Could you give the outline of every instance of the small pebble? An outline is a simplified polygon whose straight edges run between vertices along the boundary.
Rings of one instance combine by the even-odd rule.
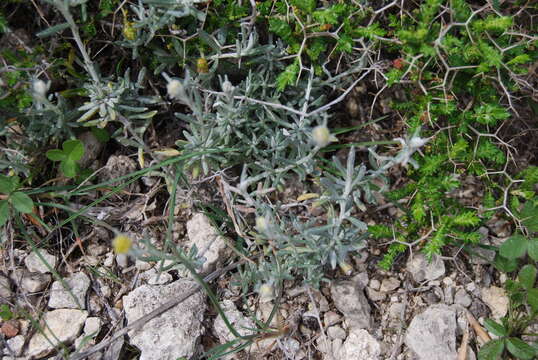
[[[327,335],[332,339],[338,339],[345,340],[347,336],[346,331],[340,327],[338,326],[332,326],[327,329]]]

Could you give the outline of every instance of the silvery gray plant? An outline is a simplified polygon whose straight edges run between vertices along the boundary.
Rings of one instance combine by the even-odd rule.
[[[371,167],[357,163],[355,149],[350,149],[345,167],[334,157],[332,171],[320,171],[319,151],[337,139],[330,133],[331,106],[327,106],[326,89],[337,85],[324,83],[314,77],[311,69],[305,69],[306,76],[301,77],[295,86],[282,91],[277,91],[276,78],[279,71],[264,64],[249,71],[245,78],[234,84],[227,78],[218,78],[218,89],[211,89],[207,74],[196,76],[187,71],[184,78],[175,78],[163,73],[170,99],[186,106],[187,113],[176,113],[177,117],[189,123],[188,130],[184,131],[184,139],[177,143],[184,153],[195,153],[203,150],[232,148],[236,150],[223,156],[208,152],[190,158],[186,163],[196,176],[201,172],[207,176],[235,166],[241,168],[241,175],[235,180],[221,180],[236,209],[249,209],[257,214],[256,227],[252,228],[252,221],[241,211],[235,211],[234,215],[244,237],[250,252],[260,254],[256,268],[246,264],[247,271],[241,272],[243,287],[254,280],[257,290],[278,284],[281,280],[299,277],[317,287],[324,277],[325,269],[339,267],[346,273],[350,273],[349,253],[360,249],[368,235],[366,225],[356,214],[366,209],[366,204],[375,204],[374,191],[384,191],[388,182],[385,176],[389,168],[395,165],[415,164],[410,157],[428,140],[419,138],[418,133],[408,138],[396,140],[403,146],[396,156],[383,156],[370,149]],[[292,205],[268,200],[267,195],[288,187],[292,181],[298,181],[317,190],[316,204],[324,209],[326,216],[322,223],[318,218],[306,221],[291,210]],[[319,179],[318,184],[308,185],[308,179]],[[309,203],[298,203],[296,207],[305,208]],[[336,79],[341,85],[343,80]]]

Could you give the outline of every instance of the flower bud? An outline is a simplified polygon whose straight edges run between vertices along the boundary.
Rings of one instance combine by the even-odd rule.
[[[263,302],[267,302],[271,301],[274,297],[274,289],[272,285],[268,284],[262,284],[259,289],[260,301]]]
[[[168,94],[172,99],[176,99],[179,100],[186,97],[183,84],[178,80],[174,79],[173,79],[168,82],[167,86],[167,90]]]
[[[35,95],[41,97],[46,97],[46,94],[49,88],[49,85],[51,84],[46,84],[44,81],[40,80],[35,80],[32,85],[32,88]]]
[[[202,57],[202,58],[197,59],[197,63],[196,68],[197,66],[197,72],[200,73],[204,74],[209,72],[209,70],[208,63],[206,59]]]
[[[264,232],[266,231],[268,227],[267,220],[262,216],[258,216],[256,219],[256,227],[259,232]]]
[[[327,146],[330,142],[337,141],[337,138],[333,135],[332,135],[327,127],[323,125],[322,125],[315,127],[312,132],[312,137],[316,145],[321,148]]]

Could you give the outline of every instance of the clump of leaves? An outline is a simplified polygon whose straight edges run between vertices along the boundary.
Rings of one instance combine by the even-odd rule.
[[[529,327],[537,322],[538,310],[538,288],[535,287],[537,271],[536,266],[529,264],[522,267],[518,274],[517,280],[507,280],[505,287],[509,298],[509,305],[508,314],[498,322],[491,319],[486,319],[484,323],[487,330],[498,338],[490,341],[481,348],[478,354],[478,360],[494,360],[507,358],[508,354],[517,358],[526,360],[535,359],[538,354],[538,342],[526,340],[522,335],[535,336],[538,334],[528,334]]]
[[[20,185],[20,178],[17,176],[13,176],[9,177],[4,175],[0,175],[0,195],[0,206],[0,226],[4,225],[10,217],[10,210],[21,213],[32,213],[34,204],[32,200],[28,195],[21,191],[19,191]]]
[[[47,151],[46,155],[49,160],[56,161],[60,161],[60,168],[62,172],[66,177],[71,178],[76,176],[79,172],[80,168],[77,162],[83,157],[84,153],[84,146],[82,142],[78,140],[66,140],[62,145],[62,149],[54,149]]]

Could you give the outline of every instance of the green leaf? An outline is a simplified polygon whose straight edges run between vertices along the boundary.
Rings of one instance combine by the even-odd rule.
[[[278,75],[277,80],[277,88],[279,91],[283,91],[288,85],[293,85],[296,80],[298,75],[299,69],[299,63],[295,62],[286,67],[286,68],[283,72]]]
[[[536,288],[532,288],[527,291],[527,301],[528,303],[531,307],[534,312],[538,312],[538,289]]]
[[[534,349],[529,345],[520,339],[512,337],[506,340],[506,346],[510,353],[511,353],[515,356],[520,359],[527,360],[532,360],[536,353]]]
[[[527,227],[530,231],[534,232],[538,232],[538,207],[534,201],[530,200],[525,203],[524,207],[521,212],[522,221],[523,225]]]
[[[42,38],[46,37],[51,36],[68,28],[70,24],[66,23],[62,23],[51,27],[36,34],[38,37]]]
[[[487,330],[491,333],[495,335],[501,337],[509,335],[507,331],[504,327],[504,326],[490,319],[485,319],[484,324]]]
[[[79,140],[68,140],[63,143],[63,152],[67,157],[68,158],[73,161],[77,161],[81,159],[84,153],[84,148],[83,143]]]
[[[53,149],[46,152],[46,157],[51,160],[54,161],[60,161],[66,158],[66,156],[62,151],[62,150],[57,149]]]
[[[60,167],[64,175],[69,178],[75,177],[79,169],[78,164],[74,161],[69,158],[68,158],[63,161],[62,162]]]
[[[499,359],[502,354],[504,350],[504,339],[497,339],[488,342],[481,348],[478,354],[478,360],[495,360]]]
[[[9,215],[8,208],[9,208],[8,201],[6,200],[0,200],[0,226],[4,225],[7,221]]]
[[[10,306],[6,304],[2,304],[1,306],[0,304],[0,318],[2,318],[2,320],[7,321],[11,320],[13,318],[13,314],[9,307]]]
[[[25,213],[31,213],[33,210],[34,204],[31,198],[23,192],[18,191],[13,193],[12,193],[9,199],[14,207],[20,212]]]
[[[455,225],[468,226],[476,226],[480,221],[480,220],[476,214],[472,211],[467,211],[454,217],[453,221]]]
[[[92,126],[91,131],[96,138],[102,143],[105,143],[109,141],[110,140],[110,136],[108,132],[104,129],[99,128],[95,127],[93,127]]]
[[[527,250],[528,241],[527,238],[519,234],[515,234],[506,240],[500,247],[499,251],[500,255],[508,259],[515,259],[523,256]]]
[[[4,175],[0,175],[0,193],[8,194],[15,190],[16,185],[14,183],[13,179],[9,177]]]
[[[494,265],[499,271],[508,273],[514,271],[518,268],[518,264],[516,259],[508,259],[498,254],[495,257],[494,261]]]
[[[538,261],[538,238],[533,238],[528,240],[528,254],[533,260]]]
[[[530,289],[533,287],[536,280],[537,271],[535,266],[531,265],[532,264],[527,264],[519,271],[518,278],[520,282],[526,289]]]

